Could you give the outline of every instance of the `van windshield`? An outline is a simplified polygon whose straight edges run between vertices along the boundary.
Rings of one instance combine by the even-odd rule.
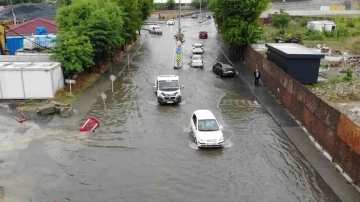
[[[173,80],[171,81],[159,81],[159,90],[164,91],[171,91],[178,90],[179,88],[179,82],[175,80],[175,81]]]

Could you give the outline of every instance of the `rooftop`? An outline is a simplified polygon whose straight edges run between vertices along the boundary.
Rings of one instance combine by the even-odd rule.
[[[280,54],[283,55],[288,56],[286,57],[292,56],[296,58],[312,57],[313,58],[324,58],[325,56],[324,54],[315,52],[314,51],[310,49],[305,47],[298,44],[292,43],[268,43],[264,45],[267,47],[267,48]]]
[[[0,62],[0,71],[12,71],[25,70],[29,71],[44,70],[51,70],[58,66],[61,63],[55,62]]]
[[[180,78],[178,76],[174,75],[160,75],[159,77],[158,75],[158,80],[163,80],[161,81],[170,80],[177,80]]]
[[[51,58],[50,60],[50,55],[20,55],[0,55],[0,62],[4,63],[5,62],[52,62]]]

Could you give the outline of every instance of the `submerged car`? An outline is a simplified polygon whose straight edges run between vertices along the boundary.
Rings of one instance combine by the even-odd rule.
[[[234,76],[236,75],[236,71],[234,67],[228,64],[220,63],[222,62],[218,62],[214,64],[212,70],[214,72],[222,77],[227,76]]]
[[[208,37],[208,33],[205,31],[200,31],[199,34],[199,38],[202,39],[207,39]]]
[[[167,21],[167,25],[175,25],[175,20],[174,19],[170,19]]]
[[[193,68],[197,67],[204,68],[203,57],[200,55],[194,55],[189,58],[191,58],[190,67],[195,67]]]
[[[222,131],[221,131],[223,127],[219,125],[213,113],[209,110],[196,110],[191,117],[190,123],[191,131],[195,144],[199,147],[222,147],[224,144],[224,137]]]
[[[177,104],[181,102],[181,89],[185,89],[183,85],[180,85],[179,78],[178,76],[174,75],[161,75],[156,78],[155,83],[154,90],[159,104]]]
[[[203,46],[203,45],[198,43],[193,45],[192,53],[195,54],[203,54],[204,53]]]

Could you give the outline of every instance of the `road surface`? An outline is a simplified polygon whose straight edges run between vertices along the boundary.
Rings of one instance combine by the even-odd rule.
[[[265,201],[269,202],[322,201],[326,202],[341,201],[290,142],[266,111],[254,98],[249,90],[238,75],[233,78],[220,78],[212,73],[211,64],[219,55],[219,60],[226,62],[226,57],[220,54],[216,29],[211,19],[199,25],[195,20],[188,18],[182,22],[185,39],[185,63],[189,62],[192,43],[199,42],[204,44],[205,69],[193,69],[186,65],[179,70],[173,70],[173,59],[175,44],[173,37],[177,31],[177,22],[175,27],[163,25],[164,35],[148,35],[147,40],[134,58],[129,69],[114,82],[114,93],[107,91],[106,108],[100,97],[93,105],[85,117],[93,116],[101,120],[101,127],[94,133],[77,133],[79,125],[51,127],[38,126],[28,122],[20,127],[11,120],[1,125],[0,158],[0,185],[5,188],[6,202],[55,201],[97,202],[101,201],[112,202],[139,202],[192,201],[203,202]],[[189,134],[189,124],[191,113],[198,109],[208,109],[212,111],[223,126],[226,143],[224,149],[198,149]],[[158,106],[153,90],[154,78],[161,74],[177,74],[185,88],[182,92],[184,101],[179,106]],[[209,39],[199,41],[197,33],[202,30],[208,31]]]

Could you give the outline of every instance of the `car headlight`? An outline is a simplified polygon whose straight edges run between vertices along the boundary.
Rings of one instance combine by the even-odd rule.
[[[198,138],[198,142],[205,143],[205,140],[200,138]]]

